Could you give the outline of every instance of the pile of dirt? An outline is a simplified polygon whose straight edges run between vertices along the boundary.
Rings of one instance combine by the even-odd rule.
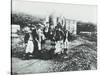
[[[79,46],[75,46],[72,48],[70,48],[68,55],[59,56],[61,57],[59,58],[55,58],[57,59],[53,61],[55,61],[55,63],[53,71],[55,72],[59,71],[57,72],[66,71],[72,71],[87,70],[96,70],[97,68],[97,51],[96,53],[97,49],[96,51],[96,45],[93,44],[95,43],[91,42],[90,43],[86,40],[85,40],[82,42],[86,41],[85,42],[84,44],[77,45]],[[64,58],[65,57],[67,58]]]

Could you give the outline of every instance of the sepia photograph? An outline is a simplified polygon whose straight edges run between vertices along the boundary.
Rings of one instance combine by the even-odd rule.
[[[74,4],[61,3],[45,2],[28,1],[22,0],[12,0],[11,5],[11,73],[12,75],[29,74],[44,73],[59,72],[80,71],[93,70],[97,70],[97,5]]]

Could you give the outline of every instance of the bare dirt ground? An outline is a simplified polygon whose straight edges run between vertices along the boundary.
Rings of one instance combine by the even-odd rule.
[[[88,70],[96,70],[97,68],[97,51],[96,42],[94,41],[90,41],[79,37],[75,40],[70,42],[69,45],[68,55],[61,55],[56,58],[46,60],[42,59],[37,59],[23,60],[19,58],[13,57],[12,58],[12,73],[17,74],[26,74],[39,73],[54,72],[70,71]]]

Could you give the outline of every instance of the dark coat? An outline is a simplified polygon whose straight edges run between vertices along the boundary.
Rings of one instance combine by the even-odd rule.
[[[36,30],[32,30],[32,34],[31,32],[33,40],[37,39],[38,41],[39,38],[38,33],[37,35]],[[28,43],[29,37],[30,37],[29,33],[26,33],[24,38],[24,42],[27,43]]]
[[[38,50],[38,44],[37,39],[38,41],[39,37],[36,31],[36,29],[32,30],[32,34],[31,32],[32,35],[34,47],[34,51],[33,54],[37,54]],[[28,43],[29,37],[30,37],[29,33],[26,33],[24,38],[24,42],[27,43]]]
[[[64,37],[64,32],[60,30],[61,31],[57,30],[56,30],[55,34],[56,32],[55,37],[55,41],[63,40],[65,36]]]
[[[36,31],[36,29],[32,30],[32,34],[31,32],[33,40],[35,40],[35,39],[39,40],[39,37]]]
[[[27,34],[26,32],[24,39],[24,43],[28,43],[29,37],[30,37],[28,32]]]

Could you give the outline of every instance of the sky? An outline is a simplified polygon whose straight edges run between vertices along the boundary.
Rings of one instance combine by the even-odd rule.
[[[79,20],[79,21],[88,22],[97,23],[97,6],[93,5],[84,5],[70,4],[53,3],[41,2],[26,1],[13,0],[12,3],[12,11],[15,12],[20,12],[28,14],[35,16],[35,15],[40,16],[47,16],[51,14],[54,14],[56,16],[64,16],[68,19]]]

